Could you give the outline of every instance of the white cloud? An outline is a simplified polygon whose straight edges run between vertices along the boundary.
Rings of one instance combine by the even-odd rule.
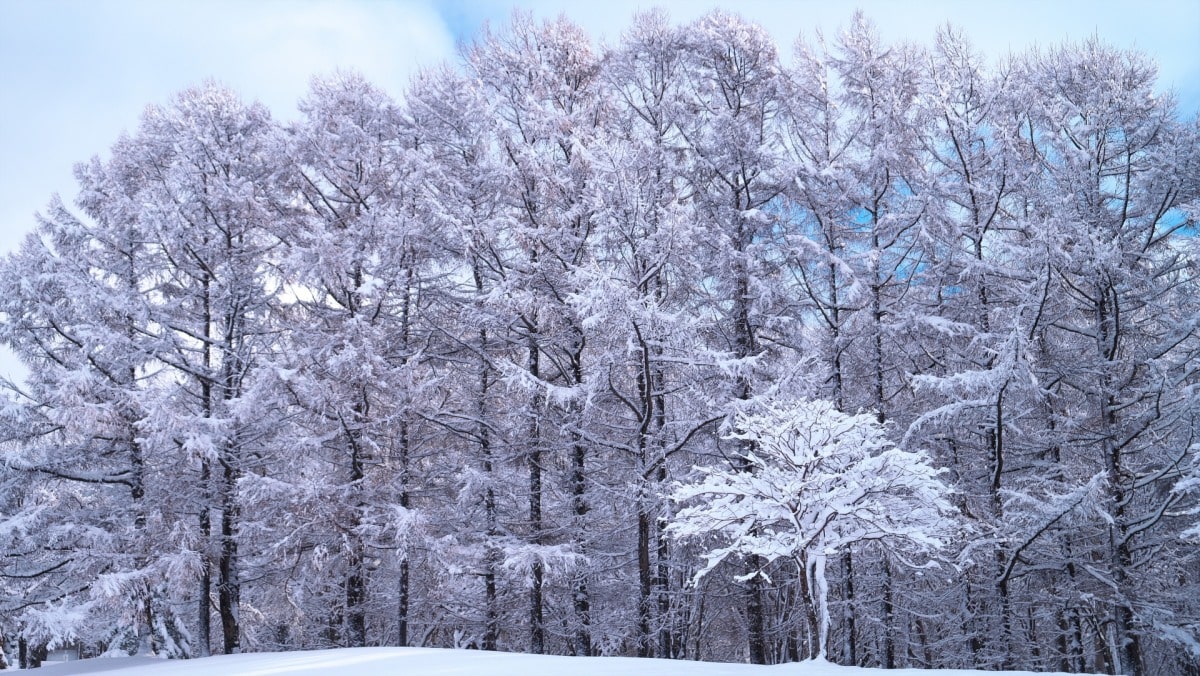
[[[435,9],[423,2],[354,3],[325,0],[302,2],[236,2],[224,0],[197,3],[161,2],[92,3],[15,3],[3,6],[0,35],[0,173],[0,250],[11,250],[33,223],[32,215],[56,191],[73,194],[72,164],[106,150],[122,131],[135,129],[141,111],[148,103],[165,103],[173,93],[211,77],[230,85],[246,97],[262,100],[278,115],[289,118],[313,75],[339,68],[354,69],[393,93],[399,93],[418,68],[452,56],[453,40]]]
[[[359,70],[371,81],[396,95],[400,94],[419,67],[433,64],[453,55],[454,43],[440,17],[430,6],[420,4],[390,3],[353,4],[343,2],[324,1],[301,3],[266,3],[249,5],[251,21],[237,24],[234,32],[243,44],[258,46],[246,61],[231,65],[230,79],[249,91],[253,90],[275,111],[286,114],[313,75],[340,69]]]

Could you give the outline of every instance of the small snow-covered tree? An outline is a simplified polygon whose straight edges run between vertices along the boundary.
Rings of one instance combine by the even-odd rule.
[[[743,463],[750,471],[736,471],[723,467],[700,467],[698,481],[676,485],[671,499],[687,505],[678,512],[668,530],[675,539],[716,537],[719,542],[705,555],[707,563],[696,577],[707,574],[732,555],[768,562],[788,558],[797,566],[807,624],[804,649],[809,658],[823,658],[829,623],[825,560],[850,544],[874,539],[899,552],[926,553],[940,549],[956,529],[955,508],[945,499],[949,491],[924,453],[896,448],[872,413],[846,415],[826,400],[780,399],[737,414],[728,438],[751,442]],[[765,575],[760,569],[749,576]]]

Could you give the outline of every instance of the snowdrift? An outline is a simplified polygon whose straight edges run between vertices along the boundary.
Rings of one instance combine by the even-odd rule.
[[[226,655],[190,660],[172,661],[140,657],[95,659],[44,666],[37,676],[62,676],[78,674],[106,673],[115,676],[277,676],[308,674],[334,674],[344,676],[613,676],[621,675],[654,676],[862,676],[886,673],[879,670],[848,667],[813,661],[771,666],[617,657],[573,657],[426,648],[353,648],[302,652]],[[985,673],[969,670],[930,671],[901,669],[885,672],[890,676],[911,676],[936,673],[945,676],[981,675]],[[988,676],[1031,676],[1032,672],[986,672]]]

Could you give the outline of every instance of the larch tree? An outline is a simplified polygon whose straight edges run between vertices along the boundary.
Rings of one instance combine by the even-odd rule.
[[[241,610],[243,531],[254,514],[242,501],[239,483],[244,474],[265,462],[275,419],[285,413],[249,395],[262,360],[275,343],[271,319],[279,287],[271,273],[271,257],[279,242],[272,229],[276,223],[276,203],[271,193],[269,148],[274,126],[264,106],[240,102],[232,92],[211,84],[182,92],[166,107],[149,106],[131,146],[132,159],[142,170],[138,217],[156,257],[154,293],[148,295],[150,354],[164,369],[147,435],[162,447],[174,443],[186,453],[196,474],[187,486],[177,487],[192,503],[197,524],[193,542],[204,560],[197,593],[199,653],[206,654],[210,644],[210,594],[214,591],[223,652],[239,653],[242,637]]]
[[[296,203],[282,254],[281,273],[295,299],[287,311],[287,350],[275,360],[284,375],[281,384],[304,415],[294,426],[297,449],[320,439],[322,462],[344,470],[289,477],[316,503],[302,513],[321,521],[328,540],[318,545],[330,559],[326,564],[340,571],[340,599],[326,606],[336,630],[328,637],[335,645],[360,646],[380,640],[367,634],[367,611],[380,612],[381,571],[371,574],[385,557],[389,560],[388,572],[398,576],[399,614],[396,618],[400,643],[407,643],[407,604],[411,593],[406,545],[413,524],[412,497],[419,432],[413,405],[435,381],[417,376],[423,344],[421,324],[432,261],[427,234],[410,210],[419,179],[412,135],[403,133],[400,109],[382,92],[355,75],[341,75],[314,81],[310,96],[300,104],[306,118],[288,132],[284,141],[289,162],[281,179]],[[331,512],[320,507],[331,502],[344,508]],[[393,586],[388,583],[382,598],[393,598]]]
[[[700,239],[712,266],[703,278],[691,280],[703,300],[694,311],[717,320],[703,330],[709,335],[707,347],[729,377],[718,385],[710,405],[730,416],[763,388],[755,365],[760,365],[766,348],[759,333],[767,328],[772,286],[766,282],[771,261],[764,253],[763,239],[775,222],[770,205],[780,193],[778,130],[780,71],[776,50],[762,28],[717,10],[694,23],[686,47],[689,115],[679,123],[679,132],[691,157],[686,178],[703,235]],[[762,565],[752,555],[745,565],[755,573],[744,579],[748,654],[752,663],[767,663],[764,578],[758,573]],[[753,440],[735,439],[734,463],[751,472],[744,460],[753,447]]]
[[[515,257],[499,289],[512,316],[511,339],[524,346],[523,374],[511,376],[529,395],[523,457],[529,471],[527,545],[509,554],[528,561],[530,586],[529,618],[530,650],[537,654],[546,651],[546,569],[548,557],[569,568],[583,561],[587,510],[587,446],[581,426],[586,372],[586,336],[568,297],[580,291],[574,270],[588,261],[593,220],[589,196],[591,172],[589,146],[604,113],[596,92],[598,64],[586,33],[564,19],[538,24],[529,17],[517,15],[507,32],[488,35],[467,54],[468,65],[487,92],[493,141],[502,162],[503,188]],[[547,472],[559,447],[569,454],[570,528],[553,529],[546,492]],[[572,574],[569,645],[576,654],[590,655],[589,602],[586,575]]]
[[[1169,605],[1153,580],[1180,575],[1173,568],[1188,558],[1174,552],[1182,524],[1173,518],[1186,496],[1171,489],[1194,451],[1195,405],[1192,389],[1200,342],[1194,318],[1195,261],[1188,232],[1196,201],[1194,128],[1177,120],[1172,99],[1153,93],[1154,69],[1141,55],[1116,50],[1093,41],[1029,56],[1022,64],[1026,118],[1025,151],[1040,161],[1038,180],[1029,186],[1031,208],[1053,227],[1049,272],[1065,308],[1046,329],[1049,348],[1045,367],[1062,385],[1062,395],[1078,402],[1061,412],[1063,462],[1078,466],[1078,481],[1103,472],[1109,520],[1097,521],[1076,546],[1081,554],[1099,562],[1091,575],[1103,584],[1094,591],[1107,597],[1102,640],[1112,670],[1150,674],[1165,666],[1146,662],[1145,643],[1172,635]]]
[[[599,412],[609,430],[605,437],[631,459],[636,523],[637,655],[673,658],[683,651],[687,607],[680,558],[673,554],[664,530],[671,506],[661,497],[685,450],[721,419],[690,385],[705,377],[707,357],[693,339],[701,324],[688,310],[698,301],[693,284],[705,274],[701,262],[689,255],[703,235],[695,226],[684,176],[690,155],[680,130],[686,116],[685,31],[670,24],[664,13],[654,12],[639,16],[610,59],[605,74],[606,95],[616,101],[606,142],[597,152],[603,210],[598,219],[596,263],[580,304],[599,361],[608,366],[606,390],[597,395]]]

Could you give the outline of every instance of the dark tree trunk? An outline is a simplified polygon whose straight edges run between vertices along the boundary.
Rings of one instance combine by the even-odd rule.
[[[489,423],[488,397],[491,384],[491,367],[488,361],[489,337],[486,327],[479,330],[479,389],[476,404],[476,434],[480,452],[482,470],[487,482],[484,493],[485,535],[484,574],[484,628],[481,647],[485,650],[496,650],[498,646],[499,628],[499,611],[497,597],[496,571],[500,564],[500,553],[495,542],[500,535],[495,490],[493,483],[494,473],[494,462]],[[480,265],[477,261],[472,268],[476,295],[481,296],[484,291],[484,280]]]
[[[586,554],[585,540],[586,520],[589,509],[586,497],[586,450],[581,434],[574,429],[571,433],[572,449],[572,466],[571,479],[572,505],[577,529],[575,535],[580,554]],[[572,592],[576,626],[574,638],[574,650],[576,655],[589,657],[592,653],[591,624],[591,606],[586,573],[577,573]],[[579,331],[578,341],[571,358],[571,367],[574,384],[579,385],[583,382],[582,354],[584,343],[583,331]],[[575,414],[571,425],[582,425],[582,405],[572,404],[572,410]]]
[[[854,571],[853,556],[850,545],[843,554],[846,613],[845,611],[845,639],[846,659],[849,666],[858,666],[856,618],[855,616],[856,606],[855,602]]]
[[[208,556],[202,556],[202,570],[198,583],[198,598],[197,602],[198,622],[198,654],[201,658],[211,655],[211,590],[212,586],[211,573],[211,563]],[[207,543],[211,541],[211,517],[209,511],[208,503],[211,498],[206,488],[202,495],[199,519],[199,529],[202,542]],[[201,484],[206,487],[210,481],[210,467],[208,461],[201,461]]]
[[[351,553],[350,560],[351,570],[345,581],[345,593],[347,610],[345,643],[346,647],[362,647],[366,645],[364,604],[366,595],[366,587],[363,563],[363,557],[361,548]]]
[[[751,664],[767,664],[767,655],[763,581],[761,575],[754,575],[745,585],[746,619],[747,617],[749,658]],[[760,570],[766,562],[758,556],[754,555],[748,558],[747,567],[751,570]]]
[[[203,363],[205,374],[200,383],[203,414],[206,419],[212,417],[214,406],[212,380],[208,377],[213,367],[213,343],[215,339],[213,333],[210,291],[211,280],[205,276],[203,283],[203,316],[205,341],[203,349]],[[211,555],[206,551],[202,556],[202,572],[199,579],[198,600],[198,628],[199,656],[204,657],[211,655],[212,636],[211,625]],[[211,486],[212,476],[210,461],[203,457],[200,461],[200,486],[199,529],[203,548],[207,551],[212,541],[211,503],[213,498]]]
[[[410,564],[407,551],[402,551],[397,584],[397,641],[399,646],[408,646],[408,639],[410,604]],[[401,421],[400,448],[401,480],[401,491],[399,497],[400,506],[405,510],[409,509],[411,500],[408,486],[409,444],[408,425],[407,421]]]
[[[536,384],[530,407],[529,439],[530,449],[528,454],[529,470],[529,524],[531,541],[536,545],[542,544],[543,531],[542,494],[541,416],[543,396],[540,386],[540,350],[535,339],[537,320],[535,316],[530,326],[528,354],[529,373]],[[544,566],[538,559],[532,564],[529,604],[530,653],[543,655],[545,651],[543,586],[544,582]]]
[[[365,563],[366,554],[363,542],[356,531],[361,524],[361,515],[365,505],[362,495],[365,472],[365,461],[362,442],[362,428],[368,413],[368,405],[365,392],[353,407],[351,423],[346,432],[347,443],[350,457],[349,487],[352,498],[350,524],[350,532],[346,535],[348,543],[346,578],[344,582],[345,602],[345,620],[344,647],[362,647],[366,645],[365,626],[365,606],[367,591]]]
[[[653,584],[657,598],[659,626],[658,658],[675,658],[673,646],[672,617],[669,584],[669,543],[666,534],[666,517],[661,510],[656,525],[657,559]],[[660,487],[664,485],[666,480],[665,460],[660,464],[657,474],[657,482]]]
[[[821,652],[820,637],[819,601],[810,581],[809,574],[809,565],[805,556],[801,556],[796,560],[798,572],[798,581],[801,592],[801,604],[803,608],[805,623],[805,639],[803,649],[803,655],[805,659],[816,659]]]
[[[218,602],[223,635],[223,648],[225,654],[235,654],[240,652],[240,579],[237,536],[240,509],[236,499],[236,489],[237,473],[232,462],[226,462],[224,469],[222,493],[221,548],[219,563]]]
[[[651,653],[651,610],[652,606],[651,585],[650,534],[650,516],[645,510],[645,496],[639,496],[639,511],[637,517],[637,551],[639,590],[637,657],[649,657]]]

